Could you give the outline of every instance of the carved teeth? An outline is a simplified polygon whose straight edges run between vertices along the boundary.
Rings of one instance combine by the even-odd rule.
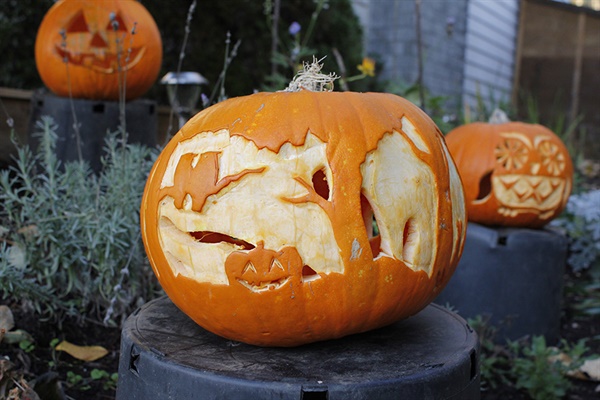
[[[261,282],[257,285],[254,285],[243,279],[237,278],[237,281],[242,285],[251,291],[258,293],[272,290],[276,290],[282,287],[288,282],[290,278],[288,277],[275,281]]]
[[[499,202],[506,207],[511,208],[529,208],[536,209],[540,212],[548,210],[557,206],[562,199],[562,194],[566,183],[564,179],[558,177],[536,176],[520,175],[513,174],[509,175],[502,175],[493,177],[493,187],[494,193]]]

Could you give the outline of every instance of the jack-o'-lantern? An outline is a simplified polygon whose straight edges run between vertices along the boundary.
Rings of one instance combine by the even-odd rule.
[[[437,296],[451,277],[462,251],[466,222],[462,183],[439,130],[426,114],[402,97],[380,93],[318,92],[302,89],[296,92],[257,93],[220,102],[197,114],[172,138],[158,158],[147,181],[141,208],[142,235],[151,264],[167,295],[184,312],[205,329],[229,339],[263,346],[290,346],[339,337],[380,327],[417,313]]]
[[[59,0],[49,9],[38,30],[35,46],[35,58],[38,71],[45,85],[58,96],[102,100],[120,100],[120,92],[129,100],[143,95],[154,83],[160,70],[162,59],[162,44],[159,30],[153,18],[140,2],[133,0]]]
[[[463,181],[467,205],[467,211],[470,221],[489,225],[538,228],[543,226],[560,214],[565,207],[572,188],[573,166],[567,149],[558,136],[544,126],[519,122],[510,122],[503,113],[497,111],[491,123],[475,122],[461,126],[449,132],[445,137],[448,147],[455,160]]]

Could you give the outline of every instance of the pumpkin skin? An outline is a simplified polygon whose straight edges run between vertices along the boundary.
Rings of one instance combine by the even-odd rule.
[[[401,97],[380,93],[300,92],[261,93],[226,100],[198,113],[173,137],[157,159],[146,184],[141,207],[141,229],[146,251],[156,276],[171,300],[200,326],[225,338],[262,346],[294,346],[378,328],[414,314],[431,302],[448,282],[462,253],[466,223],[462,183],[438,128],[420,109]],[[374,236],[371,226],[373,213],[381,234]]]
[[[544,126],[519,122],[491,123],[477,122],[455,128],[446,135],[446,142],[463,180],[469,220],[486,225],[537,228],[542,227],[561,213],[566,205],[572,188],[573,166],[567,149],[558,136]]]
[[[45,85],[58,96],[80,98],[95,100],[119,100],[119,86],[125,83],[125,98],[129,100],[142,96],[154,83],[159,73],[162,61],[162,43],[159,30],[153,18],[140,2],[133,0],[60,0],[51,7],[44,17],[38,30],[35,46],[35,58],[38,71]],[[131,33],[135,24],[135,34]]]

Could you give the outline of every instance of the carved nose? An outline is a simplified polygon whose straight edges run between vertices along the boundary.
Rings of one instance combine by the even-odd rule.
[[[93,35],[89,46],[99,48],[104,48],[109,47],[107,43],[98,32]]]
[[[531,170],[530,170],[532,174],[537,174],[539,171],[541,166],[540,163],[532,163],[531,166]]]

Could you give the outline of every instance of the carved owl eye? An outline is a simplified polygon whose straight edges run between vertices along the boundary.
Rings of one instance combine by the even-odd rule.
[[[505,138],[497,144],[494,152],[497,162],[503,166],[508,171],[521,169],[527,162],[529,157],[529,149],[525,142],[519,138],[513,136]]]
[[[542,164],[546,169],[549,174],[556,176],[560,175],[565,169],[566,165],[566,158],[564,153],[560,149],[557,145],[549,141],[542,141],[537,148],[541,156]]]

